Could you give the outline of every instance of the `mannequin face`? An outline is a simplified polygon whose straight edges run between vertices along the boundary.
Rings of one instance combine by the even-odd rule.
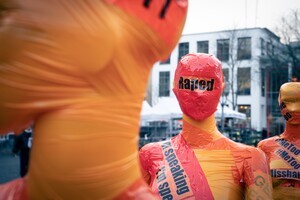
[[[289,124],[300,124],[300,82],[290,82],[282,85],[280,89],[280,93],[278,99],[280,107],[281,112],[283,116]]]
[[[183,57],[178,64],[176,71],[175,70],[174,85],[173,90],[176,96],[182,111],[186,115],[196,120],[202,120],[212,115],[216,111],[220,96],[222,92],[224,85],[224,80],[221,63],[218,59],[211,55],[207,54],[197,53],[199,54],[189,54]]]

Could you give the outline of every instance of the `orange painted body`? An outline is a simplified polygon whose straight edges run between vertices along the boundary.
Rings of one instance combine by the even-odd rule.
[[[216,129],[215,124],[214,115],[200,122],[194,120],[184,115],[183,124],[183,129],[179,136],[184,138],[182,143],[178,144],[178,148],[182,150],[186,148],[190,148],[198,161],[204,173],[209,186],[201,185],[209,188],[202,188],[203,191],[211,190],[214,198],[203,198],[206,199],[214,199],[219,200],[230,199],[272,199],[272,190],[271,179],[269,174],[269,170],[266,159],[262,151],[258,150],[257,148],[234,142],[224,136]],[[151,185],[156,177],[155,175],[157,171],[165,161],[158,155],[155,143],[147,145],[140,150],[140,158],[143,166],[142,170],[145,180]],[[191,162],[192,154],[186,153],[185,162]],[[195,196],[195,199],[202,199],[200,197]],[[201,173],[196,171],[194,173]]]
[[[103,1],[82,0],[62,1],[29,0],[27,1],[17,1],[16,5],[10,7],[1,19],[0,34],[0,133],[11,131],[18,132],[34,121],[35,128],[30,164],[25,187],[30,199],[100,199],[125,198],[128,192],[129,199],[135,199],[141,191],[147,196],[154,196],[143,182],[136,184],[141,178],[137,157],[138,147],[139,118],[149,73],[153,64],[157,61],[165,59],[173,49],[181,34],[187,10],[187,5],[181,5],[173,0],[163,19],[158,20],[151,5],[147,9],[141,1]],[[165,1],[157,0],[152,6],[163,5]],[[168,40],[162,35],[170,33]],[[11,186],[15,183],[8,183],[7,188]],[[140,15],[147,16],[147,21],[142,17]],[[162,28],[156,29],[155,24]],[[6,1],[0,1],[4,6]],[[6,186],[0,186],[4,190]]]
[[[284,132],[278,136],[271,137],[262,141],[258,144],[258,147],[265,152],[270,166],[271,174],[273,182],[274,193],[273,195],[275,200],[283,200],[281,199],[294,200],[299,199],[300,195],[300,125],[300,120],[299,116],[300,112],[300,85],[299,81],[294,83],[287,83],[282,85],[280,89],[280,94],[278,99],[280,108],[282,114],[286,120],[286,126]]]

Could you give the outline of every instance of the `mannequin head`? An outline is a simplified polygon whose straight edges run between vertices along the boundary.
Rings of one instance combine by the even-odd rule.
[[[286,120],[287,124],[300,124],[300,82],[288,82],[290,83],[286,83],[281,86],[279,95],[278,100],[280,107],[281,113]]]
[[[195,120],[202,120],[210,116],[215,113],[221,95],[224,87],[224,78],[222,70],[221,62],[217,58],[212,55],[201,53],[196,53],[194,54],[188,54],[183,57],[178,64],[177,68],[175,72],[173,90],[176,96],[182,111],[186,115],[190,117]]]

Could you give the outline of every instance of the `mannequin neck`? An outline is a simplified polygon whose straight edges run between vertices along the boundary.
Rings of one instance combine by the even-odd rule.
[[[198,147],[206,145],[219,138],[223,137],[221,133],[218,131],[214,115],[211,115],[211,116],[200,121],[196,120],[193,119],[185,115],[183,115],[183,124],[182,135],[187,142],[189,144],[193,146],[198,146]]]
[[[291,141],[300,140],[300,133],[299,135],[300,129],[300,124],[292,124],[286,123],[286,128],[283,134],[284,138],[291,140]]]

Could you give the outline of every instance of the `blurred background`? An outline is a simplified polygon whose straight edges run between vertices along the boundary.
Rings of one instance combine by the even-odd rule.
[[[155,64],[150,77],[141,115],[140,136],[140,146],[150,142],[160,141],[171,137],[181,132],[182,114],[172,90],[174,74],[179,59],[186,54],[200,52],[213,54],[222,62],[223,70],[225,76],[226,86],[215,115],[219,130],[226,136],[235,141],[255,146],[261,139],[281,134],[285,127],[285,121],[280,112],[277,99],[280,86],[285,82],[296,81],[300,80],[300,0],[218,0],[204,1],[190,0],[186,24],[181,39],[167,60],[161,61]]]

